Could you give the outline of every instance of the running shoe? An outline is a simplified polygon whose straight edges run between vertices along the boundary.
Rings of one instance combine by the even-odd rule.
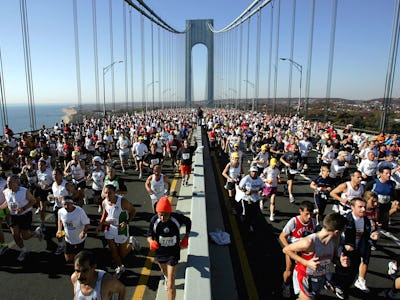
[[[164,279],[163,286],[164,284],[164,290],[166,290],[167,292],[168,288],[167,281],[167,276],[163,275]]]
[[[289,201],[290,203],[294,203],[295,201],[295,199],[293,195],[291,193],[289,196]]]
[[[138,178],[141,179],[142,179],[142,173],[139,173],[139,174]]]
[[[100,205],[98,205],[98,213],[101,213],[102,211],[102,206]]]
[[[28,255],[28,251],[21,251],[18,257],[17,256],[17,260],[21,262],[25,260],[27,255]]]
[[[324,289],[328,290],[332,292],[335,292],[335,288],[332,282],[328,280],[326,280],[324,285]]]
[[[124,266],[125,265],[120,265],[122,266],[118,266],[115,270],[115,276],[118,280],[121,276],[123,272],[124,273],[126,270]]]
[[[270,214],[269,220],[272,222],[274,222],[275,221],[274,214]]]
[[[345,299],[345,295],[343,290],[339,287],[335,287],[335,294],[337,298],[341,299]]]
[[[365,293],[369,293],[370,291],[368,287],[366,285],[366,280],[362,278],[359,277],[356,281],[355,280],[354,286]]]
[[[44,237],[43,232],[41,226],[38,226],[35,230],[34,232],[36,237],[40,240],[38,241],[42,241]]]

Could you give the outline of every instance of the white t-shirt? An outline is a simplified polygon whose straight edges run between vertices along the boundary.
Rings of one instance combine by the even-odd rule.
[[[67,212],[66,208],[61,208],[58,212],[58,219],[62,221],[65,233],[65,240],[69,243],[73,245],[80,244],[86,239],[86,235],[82,240],[79,236],[84,229],[85,225],[90,224],[90,221],[84,210],[80,206],[75,206],[75,209],[71,212]]]

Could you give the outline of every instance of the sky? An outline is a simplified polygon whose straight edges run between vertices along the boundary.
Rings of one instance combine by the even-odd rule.
[[[383,97],[392,31],[395,0],[338,0],[338,6],[331,88],[331,97],[361,100]],[[222,34],[215,34],[215,46],[219,54],[215,55],[215,98],[238,97],[239,89],[242,97],[254,97],[256,93],[254,84],[258,82],[258,96],[265,98],[270,90],[270,96],[287,97],[290,63],[275,58],[290,57],[291,16],[293,0],[280,0],[279,44],[276,48],[277,4],[275,0],[272,53],[272,73],[270,79],[268,73],[269,66],[271,5],[265,6],[261,13],[260,56],[257,60],[257,17],[250,20],[249,57],[247,61],[247,24],[243,24],[242,59],[242,71],[240,75],[237,62],[239,53],[239,29],[232,30],[224,45]],[[128,41],[128,57],[124,53],[123,26],[123,0],[112,0],[113,34],[113,61],[125,61],[113,66],[116,102],[131,101],[132,88],[134,102],[151,101],[154,87],[155,98],[174,98],[179,101],[184,98],[184,49],[177,50],[171,63],[167,58],[172,44],[184,46],[184,35],[176,36],[160,31],[160,64],[158,60],[158,28],[154,26],[154,71],[152,73],[151,22],[144,20],[145,59],[141,52],[141,16],[133,9],[131,14],[133,31],[132,46],[133,59],[130,58],[129,36]],[[78,98],[72,0],[57,1],[51,0],[26,0],[27,6],[33,87],[35,103],[61,103],[76,104]],[[302,83],[302,97],[305,95],[307,74],[309,73],[309,97],[325,97],[327,88],[329,45],[331,22],[332,0],[316,0],[312,59],[308,68],[310,13],[310,0],[297,0],[296,24],[293,59],[303,66]],[[20,0],[0,1],[0,45],[4,91],[7,104],[28,102],[21,28]],[[152,0],[145,3],[170,25],[181,32],[185,29],[186,19],[214,19],[214,29],[222,29],[242,13],[254,1],[244,0]],[[93,41],[92,0],[77,0],[81,95],[82,103],[92,103],[96,101],[96,83]],[[111,97],[111,68],[103,75],[103,69],[112,63],[110,49],[109,0],[97,0],[98,88],[97,99],[109,101]],[[194,100],[204,100],[206,92],[205,46],[195,46],[193,50],[193,70]],[[293,69],[292,98],[299,95],[299,72]],[[399,76],[396,72],[392,97],[400,97]],[[172,74],[157,71],[159,65],[175,68]],[[273,72],[276,68],[277,72],[276,89]],[[145,70],[144,80],[142,75],[143,61]]]

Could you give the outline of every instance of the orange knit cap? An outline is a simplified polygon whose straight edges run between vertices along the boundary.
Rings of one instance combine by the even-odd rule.
[[[172,207],[170,202],[168,198],[164,196],[160,198],[156,206],[156,212],[164,212],[168,213],[172,212]]]

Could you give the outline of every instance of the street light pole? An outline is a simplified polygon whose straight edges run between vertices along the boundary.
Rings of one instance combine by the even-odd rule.
[[[280,58],[280,60],[286,61],[286,60],[293,64],[300,73],[300,83],[299,96],[297,110],[297,115],[301,114],[300,113],[301,98],[302,82],[302,65],[293,60],[289,58]]]
[[[119,63],[123,63],[122,59],[121,61],[115,61],[108,65],[104,67],[103,68],[103,112],[104,118],[106,115],[106,108],[105,91],[105,76],[108,71],[116,64]]]

